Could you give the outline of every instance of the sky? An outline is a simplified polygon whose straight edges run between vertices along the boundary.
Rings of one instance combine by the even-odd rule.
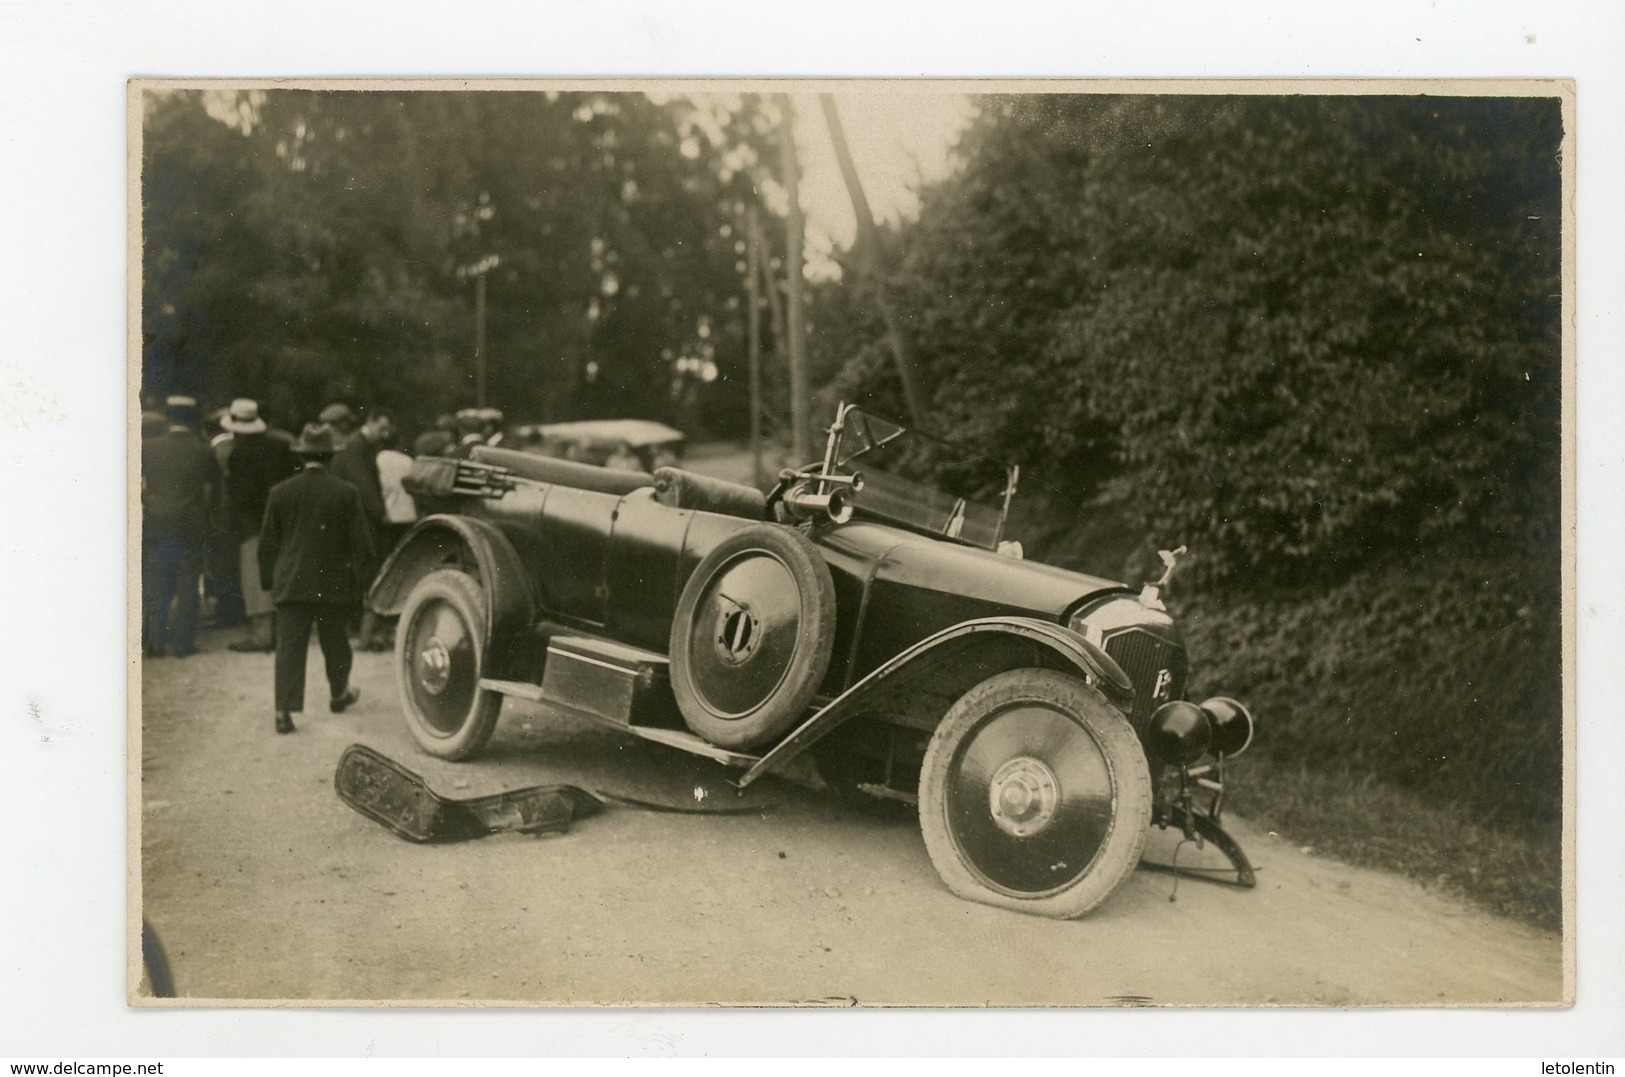
[[[917,214],[919,188],[948,175],[952,167],[951,150],[974,111],[968,96],[929,91],[901,96],[894,91],[883,94],[835,94],[836,104],[859,177],[874,215],[885,222]],[[809,93],[795,95],[797,144],[803,172],[800,195],[806,217],[808,272],[816,276],[832,272],[831,250],[848,247],[855,236],[855,218],[817,97]]]
[[[952,148],[975,110],[968,95],[934,90],[899,91],[894,83],[886,93],[834,93],[834,97],[852,156],[872,212],[881,222],[894,222],[918,213],[920,187],[946,177],[953,167]],[[853,243],[856,225],[850,198],[842,178],[822,110],[816,94],[794,94],[797,144],[802,173],[800,196],[806,219],[807,274],[817,278],[839,277],[832,253]],[[248,123],[235,88],[204,93],[205,106],[213,118],[233,126]]]

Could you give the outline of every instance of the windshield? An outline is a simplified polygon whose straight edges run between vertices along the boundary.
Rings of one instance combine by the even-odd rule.
[[[972,447],[938,439],[852,407],[844,408],[831,435],[831,458],[838,472],[862,474],[863,486],[850,497],[854,512],[980,547],[995,550],[1001,540],[1010,495],[1014,492],[1016,471],[996,459],[976,453]]]

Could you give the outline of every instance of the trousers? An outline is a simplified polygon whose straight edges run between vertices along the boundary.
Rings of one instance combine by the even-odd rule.
[[[313,624],[323,653],[331,698],[346,693],[354,656],[347,636],[348,605],[307,602],[284,602],[276,605],[275,706],[277,711],[298,712],[303,711],[308,645]]]
[[[173,654],[184,656],[194,652],[199,609],[199,580],[204,568],[206,554],[204,544],[169,537],[147,536],[143,544],[143,565],[144,643],[151,648],[170,647]]]

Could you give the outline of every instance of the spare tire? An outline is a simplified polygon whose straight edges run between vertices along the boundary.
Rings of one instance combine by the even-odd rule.
[[[783,526],[759,523],[728,535],[702,559],[681,593],[670,634],[671,683],[680,710],[689,729],[712,744],[747,750],[771,742],[801,718],[828,670],[837,623],[833,581],[820,553],[803,534]]]

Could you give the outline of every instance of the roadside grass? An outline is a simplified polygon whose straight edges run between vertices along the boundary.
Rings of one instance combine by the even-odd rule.
[[[1316,771],[1308,767],[1250,755],[1232,764],[1227,803],[1252,825],[1274,831],[1295,844],[1354,865],[1387,870],[1463,898],[1490,911],[1553,931],[1562,929],[1562,838],[1560,822],[1488,825],[1475,821],[1467,810],[1440,806],[1406,790],[1351,771]]]

